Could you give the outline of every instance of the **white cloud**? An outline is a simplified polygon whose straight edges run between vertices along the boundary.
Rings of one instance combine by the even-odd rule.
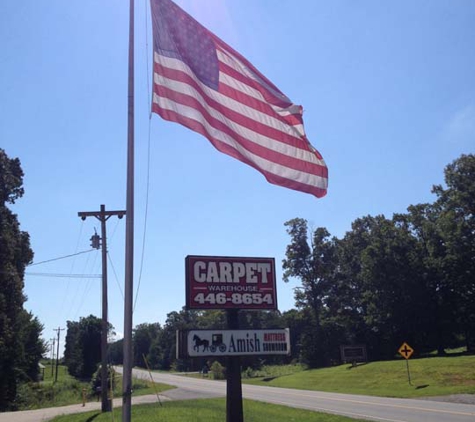
[[[123,339],[124,335],[122,332],[116,331],[114,336],[109,336],[108,341],[110,342],[114,342]]]

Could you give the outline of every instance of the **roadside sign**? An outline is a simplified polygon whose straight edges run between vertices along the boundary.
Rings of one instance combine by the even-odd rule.
[[[367,362],[367,354],[366,345],[340,345],[340,353],[342,362],[347,363]]]
[[[405,341],[398,350],[399,353],[407,360],[411,357],[414,351],[411,346],[409,346]]]
[[[177,334],[177,358],[196,357],[210,357],[264,355],[286,355],[290,354],[290,338],[289,329],[262,329],[258,330],[199,330],[179,331]]]
[[[406,359],[406,363],[407,373],[409,385],[413,385],[411,383],[411,379],[409,367],[409,359],[412,355],[414,351],[411,346],[409,346],[405,341],[398,350],[399,353]]]
[[[187,256],[185,261],[186,273],[186,309],[243,309],[266,310],[277,310],[277,302],[275,266],[275,258],[224,257],[214,256]]]

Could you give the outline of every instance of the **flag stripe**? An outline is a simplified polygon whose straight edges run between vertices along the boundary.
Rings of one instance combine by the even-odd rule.
[[[292,135],[296,133],[286,125],[281,122],[266,116],[263,116],[253,109],[232,99],[221,96],[209,88],[200,84],[191,76],[186,71],[182,72],[176,72],[161,66],[154,74],[154,91],[157,91],[158,87],[162,85],[168,87],[172,91],[200,98],[200,100],[208,104],[210,113],[214,113],[214,109],[225,114],[225,118],[255,132],[256,134],[265,136],[265,140],[270,144],[277,142],[279,143],[270,146],[277,149],[282,150],[281,142],[293,147],[289,149],[288,154],[302,153],[294,149],[297,148],[301,150],[302,146],[302,139]],[[306,150],[311,157],[309,160],[313,160],[314,153]],[[165,78],[164,76],[170,76],[170,79]],[[255,141],[259,142],[258,135]],[[168,95],[173,95],[171,91]],[[266,119],[269,124],[265,124]],[[229,107],[235,105],[235,108]],[[267,138],[274,138],[270,140]]]
[[[276,103],[279,103],[283,106],[289,106],[293,104],[288,97],[284,94],[268,79],[261,73],[248,61],[239,53],[211,32],[206,30],[213,39],[217,47],[220,47],[217,50],[218,55],[221,53],[231,59],[230,64],[230,68],[236,68],[242,71],[241,73],[246,73],[252,77],[252,79],[256,81],[258,90],[264,88],[268,93],[276,98]]]
[[[271,113],[276,113],[283,117],[296,119],[295,123],[301,125],[302,123],[302,114],[300,106],[293,105],[286,108],[276,107],[269,103],[265,103],[260,93],[252,88],[239,82],[235,79],[222,71],[220,75],[220,91],[221,93],[223,88],[227,88],[231,90],[232,94],[229,94],[233,97],[238,96],[242,98],[247,98],[253,104],[258,104],[261,108],[264,104],[266,109],[271,110]],[[243,89],[244,86],[247,89]]]
[[[190,96],[174,93],[173,100],[170,99],[171,95],[167,95],[168,88],[163,87],[159,87],[159,96],[154,98],[154,102],[158,102],[163,107],[169,109],[179,109],[188,116],[194,116],[197,114],[190,111],[194,109],[200,114],[199,119],[205,119],[207,124],[203,125],[208,129],[208,133],[214,140],[218,140],[226,143],[232,146],[242,154],[240,155],[249,157],[251,153],[256,160],[258,156],[273,161],[291,169],[298,170],[302,170],[302,161],[307,161],[305,171],[323,176],[327,168],[316,163],[314,158],[307,151],[301,150],[297,152],[293,154],[288,154],[288,151],[269,150],[269,148],[258,143],[251,141],[240,134],[247,132],[243,129],[233,130],[234,124],[227,124],[212,116],[207,108],[203,106],[200,100]],[[253,132],[248,131],[250,136],[260,141],[263,137],[255,136]],[[270,139],[270,143],[275,142]],[[299,152],[301,156],[297,158]]]
[[[152,110],[165,119],[179,123],[205,136],[218,150],[247,164],[261,172],[270,183],[313,194],[319,198],[325,195],[328,182],[328,170],[322,157],[307,140],[303,126],[302,107],[294,104],[274,85],[241,55],[193,19],[170,0],[151,0],[154,41],[154,65]]]
[[[209,114],[233,128],[233,131],[238,132],[252,141],[264,145],[271,146],[280,152],[292,155],[298,153],[307,152],[308,156],[307,161],[314,161],[313,154],[299,148],[299,140],[288,134],[282,132],[272,126],[263,124],[253,119],[253,114],[259,114],[253,111],[247,115],[236,112],[229,108],[223,110],[224,106],[208,97],[203,93],[188,84],[184,84],[168,80],[155,74],[155,86],[154,91],[157,95],[162,96],[171,97],[178,102],[185,104],[190,104],[190,101],[197,98],[208,106]],[[169,92],[160,88],[168,88]]]
[[[201,84],[193,74],[187,65],[181,61],[176,59],[164,57],[159,58],[155,57],[155,63],[154,68],[155,74],[163,75],[168,78],[192,84],[195,88],[206,92],[210,97],[223,95],[233,101],[239,102],[246,107],[250,107],[275,118],[281,121],[289,133],[293,129],[298,133],[295,135],[299,137],[304,135],[303,126],[300,115],[290,114],[285,110],[277,112],[267,103],[263,101],[262,95],[250,87],[247,92],[232,88],[237,87],[244,87],[242,83],[236,81],[231,77],[221,72],[219,76],[220,86],[219,92],[213,90],[205,85]],[[252,93],[250,98],[247,93]],[[159,60],[162,64],[158,63]]]
[[[249,72],[249,69],[238,62],[231,60],[230,59],[229,55],[221,54],[218,49],[218,57],[220,61],[220,70],[232,77],[243,84],[255,89],[259,93],[262,100],[270,104],[273,104],[280,108],[284,109],[292,105],[284,95],[284,99],[276,95],[275,91],[271,90],[266,87],[259,84],[254,74]]]
[[[248,150],[264,157],[269,154],[276,160],[286,160],[287,165],[291,165],[296,156],[298,160],[291,166],[298,169],[300,160],[305,160],[310,164],[314,164],[323,168],[327,168],[321,164],[321,161],[316,159],[315,155],[306,150],[294,148],[282,144],[279,149],[275,140],[269,138],[264,136],[260,136],[253,131],[240,126],[236,122],[231,122],[225,117],[214,109],[209,109],[203,106],[199,98],[175,92],[170,92],[170,88],[156,85],[155,90],[156,97],[154,101],[161,97],[169,99],[177,104],[181,104],[190,107],[196,107],[204,118],[217,129],[227,134],[233,138]],[[270,150],[268,145],[272,145],[274,149]],[[282,154],[280,156],[274,154],[274,153]],[[319,171],[316,167],[314,171]]]
[[[325,196],[327,183],[325,177],[319,177],[312,174],[306,174],[301,171],[293,171],[276,163],[269,162],[268,169],[255,163],[257,161],[242,155],[235,149],[231,145],[221,142],[215,138],[211,138],[203,123],[205,120],[196,119],[188,117],[180,106],[176,109],[168,109],[160,102],[167,100],[162,98],[158,102],[154,102],[152,110],[163,118],[170,121],[177,122],[207,137],[211,142],[219,151],[239,160],[247,164],[263,173],[267,180],[271,183],[312,194],[318,197]],[[260,165],[267,160],[261,159]],[[191,112],[197,111],[190,109]]]

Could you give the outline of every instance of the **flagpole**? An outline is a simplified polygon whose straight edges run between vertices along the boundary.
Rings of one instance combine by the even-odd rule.
[[[133,287],[133,262],[134,240],[134,0],[130,0],[129,25],[128,68],[128,124],[127,147],[127,174],[126,207],[125,270],[124,305],[124,331],[123,354],[123,395],[122,422],[131,422],[132,369],[133,365],[132,342]]]

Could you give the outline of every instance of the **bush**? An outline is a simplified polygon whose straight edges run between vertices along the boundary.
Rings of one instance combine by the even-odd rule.
[[[57,406],[73,403],[79,403],[82,399],[82,391],[86,384],[73,379],[67,379],[55,384],[49,383],[25,383],[20,385],[17,391],[17,397],[15,403],[15,408],[19,410],[37,409],[37,408]]]
[[[247,368],[245,372],[242,374],[243,378],[264,377],[277,377],[289,375],[305,370],[307,367],[301,364],[291,364],[287,365],[263,365],[260,369],[254,370]]]
[[[102,378],[101,377],[101,368],[99,365],[99,367],[93,375],[91,382],[91,386],[92,394],[96,394],[100,393],[101,383]],[[112,383],[112,388],[114,391],[116,384],[116,373],[112,367],[108,365],[108,369],[107,386],[109,391],[111,388],[111,381]]]
[[[225,379],[225,367],[223,367],[218,361],[214,361],[216,362],[213,362],[210,368],[212,379],[218,380],[222,380]]]
[[[250,367],[247,367],[242,373],[242,378],[249,379],[254,377],[255,375],[254,376],[255,371]]]

